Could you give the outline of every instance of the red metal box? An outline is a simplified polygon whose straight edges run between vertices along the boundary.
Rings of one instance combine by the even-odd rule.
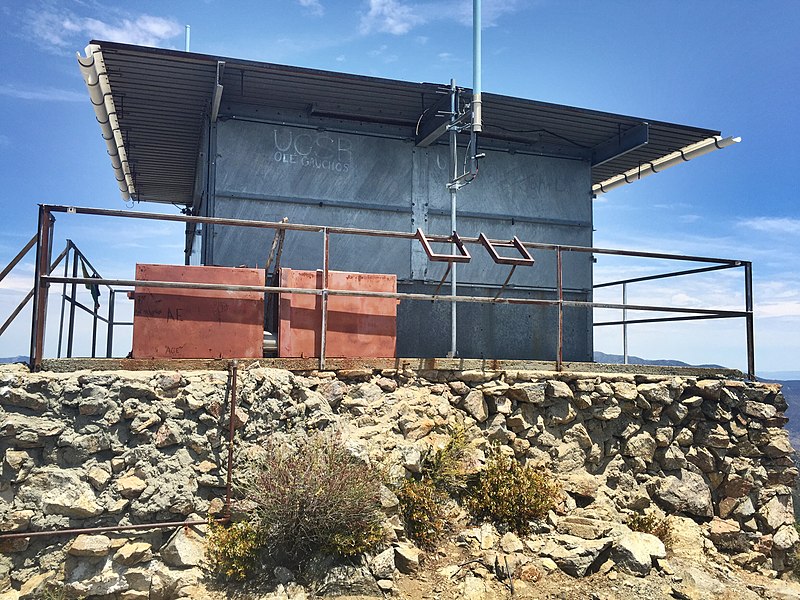
[[[326,357],[394,357],[396,352],[396,324],[397,300],[393,298],[383,298],[329,295],[326,338]],[[321,306],[322,300],[320,295],[281,293],[279,304],[279,357],[318,357],[320,353],[322,311]],[[339,290],[397,292],[396,275],[329,271],[329,289]],[[281,268],[280,283],[281,287],[322,289],[323,271],[303,271]]]
[[[157,288],[136,286],[134,298],[133,358],[260,358],[263,354],[264,297],[263,293],[219,290],[204,290],[181,288]],[[143,264],[136,264],[136,281],[159,281],[263,286],[265,282],[263,269]]]

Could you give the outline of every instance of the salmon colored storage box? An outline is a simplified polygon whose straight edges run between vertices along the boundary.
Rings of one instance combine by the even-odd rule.
[[[256,292],[170,288],[155,288],[136,285],[134,297],[133,358],[261,358],[263,353],[264,294]],[[136,281],[160,281],[262,286],[265,282],[263,269],[145,264],[136,264]]]
[[[393,298],[383,298],[329,295],[328,300],[326,343],[326,357],[346,358],[363,357],[394,357],[396,352],[396,326],[397,300]],[[321,344],[322,300],[321,295],[281,293],[279,304],[279,357],[319,357]],[[329,271],[329,289],[384,292],[397,292],[397,275]],[[323,271],[305,271],[282,268],[280,272],[280,287],[322,289]]]

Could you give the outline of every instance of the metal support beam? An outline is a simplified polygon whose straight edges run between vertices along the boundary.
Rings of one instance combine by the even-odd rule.
[[[619,134],[597,145],[592,149],[591,164],[593,167],[598,166],[643,146],[647,144],[649,140],[649,124],[645,122]]]

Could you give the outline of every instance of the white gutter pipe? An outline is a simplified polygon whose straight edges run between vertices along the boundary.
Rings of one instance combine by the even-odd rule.
[[[727,137],[715,136],[687,146],[677,151],[634,168],[592,186],[592,193],[596,195],[603,194],[623,185],[632,183],[644,177],[660,172],[665,169],[737,143],[741,141],[741,137]]]
[[[135,190],[117,117],[114,102],[99,45],[90,45],[85,48],[86,58],[77,53],[78,63],[88,91],[103,138],[106,142],[107,148],[123,200],[128,200],[135,194]]]

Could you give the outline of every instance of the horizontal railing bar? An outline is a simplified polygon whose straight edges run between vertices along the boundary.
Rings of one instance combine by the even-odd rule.
[[[729,264],[712,266],[659,274],[609,282],[593,285],[594,290],[595,289],[633,283],[642,282],[693,274],[697,274],[740,267],[745,263],[739,264]]]
[[[134,213],[122,210],[93,208],[57,205],[42,205],[47,209],[54,212],[141,219],[217,225],[277,229],[312,232],[321,232],[325,229],[332,234],[356,235],[414,240],[416,233],[339,227],[326,227],[322,226],[225,218],[138,212]],[[698,262],[709,262],[737,266],[743,262],[739,260],[697,256],[596,248],[592,247],[523,242],[524,247],[532,249],[589,253]],[[450,235],[425,234],[429,241],[440,243],[449,243]],[[462,237],[462,242],[472,244],[481,244],[479,237],[470,238]],[[493,243],[501,243],[505,240],[489,240]]]
[[[613,321],[594,323],[593,326],[606,326],[632,324],[685,321],[741,317],[746,315],[708,314],[710,315],[698,315],[678,317],[668,317],[644,319],[637,319],[622,321]]]
[[[520,298],[496,298],[484,296],[456,296],[446,295],[438,296],[416,293],[380,292],[375,291],[297,288],[270,286],[228,285],[222,284],[154,281],[115,279],[77,278],[54,276],[43,276],[42,280],[51,283],[67,283],[84,284],[90,282],[125,287],[210,290],[262,293],[279,293],[321,295],[325,292],[329,295],[355,297],[385,298],[389,299],[479,303],[514,304],[579,306],[607,309],[619,309],[626,308],[630,310],[660,312],[671,312],[697,314],[714,314],[730,316],[748,316],[746,312],[659,306],[630,305],[569,300]]]

